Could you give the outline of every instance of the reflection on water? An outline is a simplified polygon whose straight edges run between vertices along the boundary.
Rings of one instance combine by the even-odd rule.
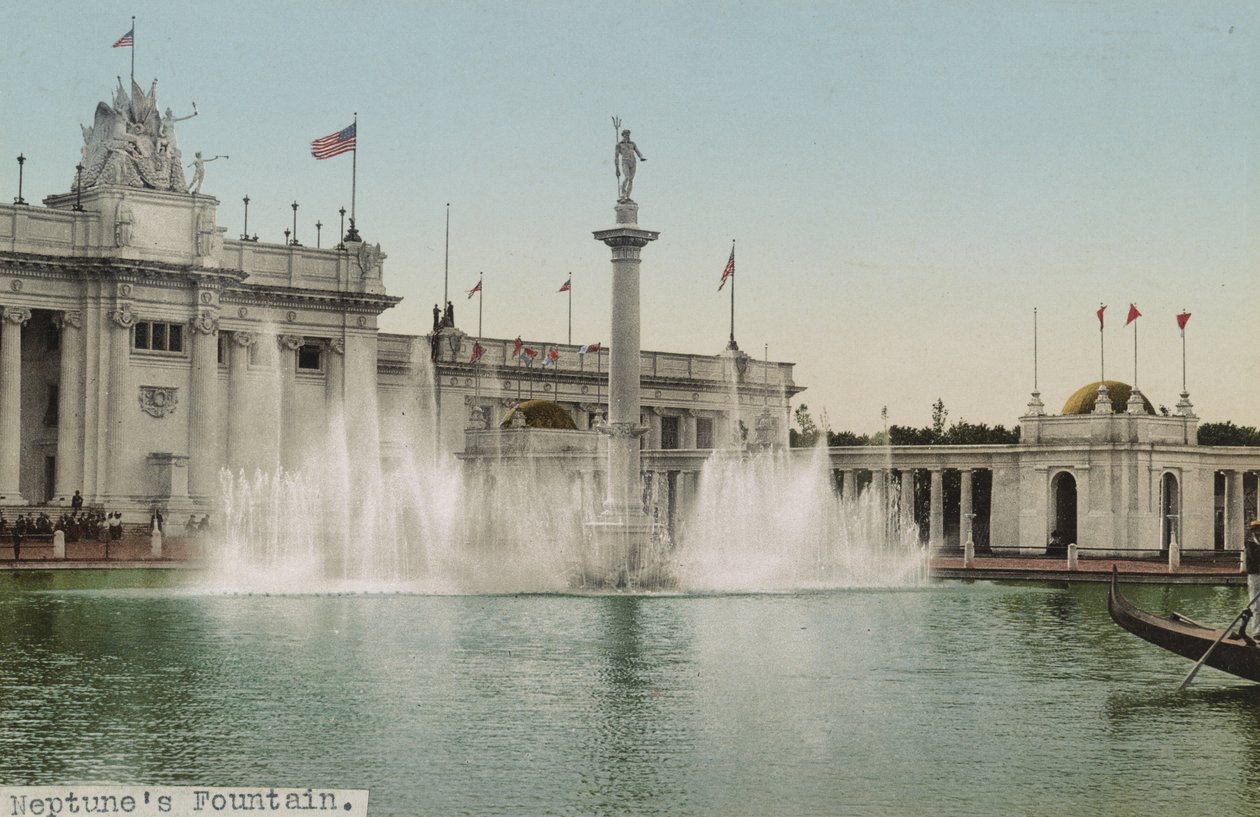
[[[1260,688],[1205,669],[1187,693],[1174,690],[1190,665],[1112,626],[1105,611],[1105,586],[951,585],[906,590],[702,597],[473,596],[220,596],[196,594],[176,574],[143,579],[150,587],[92,590],[81,576],[48,574],[0,577],[0,780],[13,784],[85,781],[223,785],[347,786],[372,789],[373,814],[762,815],[1049,814],[1246,815],[1260,810]],[[1173,608],[1202,621],[1228,621],[1242,602],[1241,589],[1132,587],[1129,596],[1160,613]],[[102,581],[134,583],[118,573]]]

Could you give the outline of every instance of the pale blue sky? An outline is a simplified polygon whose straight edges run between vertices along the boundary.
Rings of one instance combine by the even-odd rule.
[[[1032,310],[1039,308],[1040,390],[1051,411],[1098,373],[1097,304],[1108,303],[1107,376],[1132,381],[1133,337],[1121,327],[1130,300],[1140,306],[1139,385],[1156,404],[1175,405],[1182,380],[1176,312],[1189,308],[1189,390],[1202,417],[1260,426],[1260,215],[1257,211],[1260,7],[1253,3],[1064,2],[855,3],[254,3],[174,4],[167,2],[6,4],[0,11],[0,194],[15,195],[17,152],[27,155],[25,197],[32,201],[70,188],[83,124],[129,68],[128,51],[109,47],[137,15],[136,76],[143,86],[159,78],[159,103],[183,115],[195,100],[202,115],[178,126],[181,149],[232,156],[208,166],[205,192],[220,198],[220,223],[239,235],[244,194],[251,196],[250,231],[278,243],[299,201],[299,239],[313,244],[315,219],[323,220],[325,245],[335,241],[338,205],[349,205],[350,155],[318,163],[308,154],[309,141],[360,119],[358,206],[361,230],[388,253],[386,286],[407,300],[381,320],[386,331],[423,333],[442,291],[444,205],[451,202],[450,287],[462,328],[475,333],[476,304],[460,296],[485,272],[485,335],[565,340],[566,300],[555,291],[573,271],[575,343],[609,339],[609,252],[589,234],[613,223],[612,114],[620,115],[647,158],[634,187],[642,224],[663,234],[644,253],[642,342],[645,349],[717,353],[727,340],[729,303],[716,289],[733,238],[738,239],[736,340],[750,353],[795,362],[803,400],[838,428],[875,431],[886,403],[891,422],[925,425],[939,396],[955,418],[1011,425],[1023,411],[1032,385]]]

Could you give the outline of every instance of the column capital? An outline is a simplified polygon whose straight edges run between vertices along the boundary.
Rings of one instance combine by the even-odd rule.
[[[235,330],[231,332],[232,340],[237,346],[247,347],[254,346],[257,342],[257,333],[246,330]]]
[[[306,343],[306,339],[302,336],[294,334],[282,334],[277,337],[277,342],[282,350],[296,351]]]
[[[3,320],[19,325],[24,325],[31,319],[31,311],[23,307],[3,307]]]
[[[125,329],[130,329],[137,321],[135,314],[131,312],[130,303],[121,303],[119,308],[110,312],[109,316],[111,320],[117,327]]]
[[[343,355],[345,354],[345,342],[344,338],[333,338],[328,341],[327,346],[330,350],[338,354]]]
[[[194,334],[215,335],[219,332],[219,320],[216,314],[211,310],[207,309],[201,311],[199,315],[191,319],[189,323]]]
[[[80,310],[66,310],[54,316],[52,320],[56,326],[64,331],[68,326],[77,329],[82,329],[82,314]]]

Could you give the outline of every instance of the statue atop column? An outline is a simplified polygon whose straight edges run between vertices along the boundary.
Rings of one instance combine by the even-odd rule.
[[[619,180],[619,202],[630,202],[633,184],[638,160],[647,161],[630,137],[631,133],[628,129],[620,130],[621,139],[616,145],[614,151],[614,161],[616,173]],[[621,123],[619,117],[613,117],[614,129],[619,128]]]

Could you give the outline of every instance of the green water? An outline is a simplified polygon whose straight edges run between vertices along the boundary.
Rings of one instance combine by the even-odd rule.
[[[1190,664],[1146,645],[1109,623],[1103,585],[1064,587],[954,583],[903,591],[692,597],[211,596],[198,594],[181,574],[30,574],[0,576],[0,782],[11,784],[82,782],[368,788],[373,815],[1253,815],[1260,812],[1260,688],[1207,669],[1187,694],[1173,691]],[[1150,610],[1176,609],[1199,620],[1226,622],[1242,604],[1241,588],[1133,588],[1129,596]]]

